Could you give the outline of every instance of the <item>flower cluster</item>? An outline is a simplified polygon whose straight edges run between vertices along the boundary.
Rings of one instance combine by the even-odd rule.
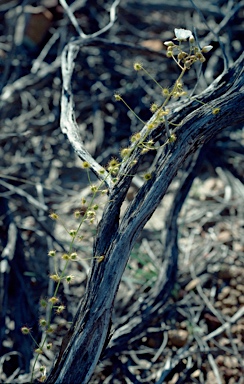
[[[179,43],[177,44],[173,41],[167,41],[163,43],[167,48],[167,57],[172,57],[178,66],[183,70],[190,69],[193,63],[198,62],[196,61],[204,62],[205,58],[203,54],[209,52],[213,48],[211,45],[205,46],[201,49],[197,46],[195,39],[190,30],[180,29],[175,29],[175,36],[177,36],[173,39]],[[188,41],[189,43],[189,48],[187,53],[184,48],[182,43]]]

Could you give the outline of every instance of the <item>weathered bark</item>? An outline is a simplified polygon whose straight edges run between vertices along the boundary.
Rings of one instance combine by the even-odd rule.
[[[139,164],[141,158],[140,151],[135,149],[130,159],[124,163],[120,171],[118,182],[114,185],[107,174],[103,180],[109,188],[109,199],[99,226],[94,249],[94,256],[104,256],[104,260],[100,264],[94,260],[85,294],[82,300],[71,328],[67,335],[64,339],[58,359],[48,378],[47,383],[84,384],[88,382],[95,368],[103,349],[107,345],[111,321],[111,314],[117,290],[132,248],[139,234],[163,198],[171,182],[183,163],[209,140],[226,127],[241,124],[244,120],[244,102],[243,98],[244,86],[243,66],[244,60],[243,53],[230,70],[223,74],[200,95],[194,100],[176,106],[168,117],[169,121],[182,124],[173,130],[178,140],[168,146],[158,159],[151,179],[143,185],[127,210],[124,216],[120,218],[120,209],[132,179],[131,175],[135,173],[138,165],[131,167],[131,161],[137,158]],[[83,43],[81,39],[68,45],[62,59],[62,66],[64,83],[63,87],[61,127],[68,137],[78,155],[89,162],[93,171],[100,177],[99,166],[84,149],[79,137],[78,130],[74,116],[74,108],[71,87],[71,79],[78,50]],[[165,141],[164,127],[162,126],[154,130],[151,135],[154,139]],[[216,115],[212,115],[212,108],[220,107],[220,112]],[[146,126],[142,130],[142,135],[146,132]],[[199,104],[203,101],[205,105]]]
[[[140,295],[140,301],[136,301],[130,308],[129,313],[117,321],[115,331],[107,349],[104,354],[105,360],[117,353],[123,353],[132,339],[140,339],[150,323],[160,316],[160,312],[163,312],[168,299],[175,285],[178,271],[178,227],[177,223],[180,212],[194,180],[199,171],[202,166],[203,158],[206,152],[205,147],[194,154],[182,175],[180,184],[174,194],[172,205],[167,216],[165,224],[164,237],[162,240],[162,265],[156,282],[149,292]]]

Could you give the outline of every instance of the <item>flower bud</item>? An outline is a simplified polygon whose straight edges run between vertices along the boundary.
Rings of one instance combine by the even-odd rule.
[[[205,53],[210,52],[208,51],[212,50],[213,46],[211,45],[207,45],[209,46],[205,46],[202,48],[202,52]]]
[[[166,56],[170,58],[171,57],[173,56],[173,53],[170,51],[169,50],[166,54]]]
[[[175,134],[173,133],[172,133],[169,138],[168,140],[170,144],[171,143],[172,143],[176,141],[176,139],[177,139]]]
[[[165,40],[164,45],[168,47],[172,47],[176,45],[171,41],[166,41]]]

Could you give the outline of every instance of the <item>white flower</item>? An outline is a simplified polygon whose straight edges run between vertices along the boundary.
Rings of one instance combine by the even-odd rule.
[[[185,41],[189,38],[192,37],[192,32],[189,30],[183,29],[179,29],[175,28],[174,30],[176,38],[174,39],[180,41]]]

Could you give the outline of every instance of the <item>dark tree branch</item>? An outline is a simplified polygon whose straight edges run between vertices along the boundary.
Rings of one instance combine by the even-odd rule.
[[[207,104],[203,105],[194,99],[183,105],[179,104],[167,118],[175,123],[182,123],[174,131],[177,138],[175,143],[168,145],[166,149],[158,159],[151,179],[143,185],[122,218],[120,220],[120,209],[132,179],[131,175],[135,174],[137,166],[129,166],[135,157],[140,163],[141,157],[138,149],[133,150],[131,159],[124,163],[118,182],[114,185],[106,174],[102,179],[99,172],[100,166],[85,150],[78,134],[78,129],[74,116],[74,108],[71,89],[71,76],[74,66],[74,61],[79,48],[79,43],[75,42],[68,45],[63,56],[62,67],[64,78],[62,101],[61,124],[75,150],[82,159],[90,162],[93,171],[108,185],[110,193],[109,199],[99,226],[93,256],[104,255],[104,261],[98,264],[94,259],[85,295],[80,305],[72,326],[64,341],[57,361],[46,383],[61,383],[70,384],[75,382],[84,383],[88,382],[101,355],[103,349],[106,345],[111,324],[111,314],[117,290],[132,248],[143,227],[150,218],[166,193],[171,182],[185,160],[192,156],[203,144],[213,138],[219,132],[227,127],[243,123],[244,117],[243,85],[244,83],[243,70],[244,54],[239,58],[231,69],[223,74],[206,90],[196,99]],[[160,126],[152,132],[152,138],[165,140],[164,126]],[[213,116],[212,108],[220,108],[219,114]],[[145,133],[146,127],[143,127],[141,134]]]
[[[143,331],[157,315],[159,311],[166,303],[176,281],[178,262],[178,227],[177,222],[179,214],[199,169],[202,165],[203,157],[205,153],[204,148],[194,154],[181,178],[181,182],[174,196],[172,205],[165,224],[165,229],[166,233],[162,249],[162,253],[163,263],[156,284],[151,288],[150,292],[145,294],[144,296],[140,295],[141,299],[140,302],[136,302],[130,310],[130,314],[118,320],[117,329],[113,335],[105,354],[105,358],[109,357],[122,350],[132,338],[139,338]]]

